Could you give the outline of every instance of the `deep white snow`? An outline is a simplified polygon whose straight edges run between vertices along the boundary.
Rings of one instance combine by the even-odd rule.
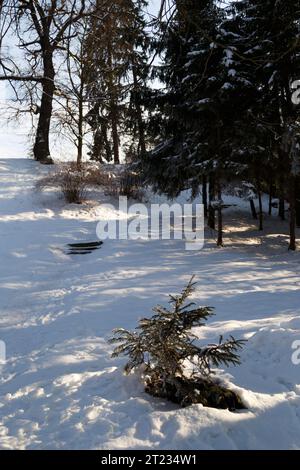
[[[109,216],[95,200],[81,206],[65,205],[54,191],[42,195],[32,190],[36,179],[50,169],[27,159],[1,159],[0,166],[0,340],[5,341],[7,349],[7,361],[0,371],[0,448],[39,449],[289,449],[300,448],[300,366],[292,363],[292,343],[300,338],[300,254],[287,252],[287,224],[274,218],[266,220],[268,235],[259,234],[250,218],[247,203],[233,200],[239,207],[226,210],[226,248],[215,248],[212,233],[208,232],[206,246],[199,252],[186,252],[182,241],[106,241],[101,249],[87,256],[67,256],[64,250],[66,242],[94,240],[97,218]],[[242,366],[223,370],[222,379],[240,392],[249,410],[235,413],[196,406],[184,409],[148,396],[135,376],[124,377],[121,368],[126,359],[111,360],[111,347],[106,341],[113,327],[135,328],[138,317],[150,315],[153,304],[168,302],[167,294],[179,292],[193,273],[199,283],[193,299],[201,304],[216,307],[216,316],[198,333],[204,342],[216,342],[220,334],[249,339],[242,354]]]

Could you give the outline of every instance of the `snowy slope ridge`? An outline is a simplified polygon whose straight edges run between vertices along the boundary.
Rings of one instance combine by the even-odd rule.
[[[182,241],[106,241],[101,249],[85,257],[65,256],[64,249],[65,243],[95,239],[96,220],[101,214],[101,205],[94,201],[80,206],[66,206],[55,193],[37,194],[33,189],[36,178],[50,169],[24,159],[2,159],[0,164],[0,340],[6,341],[8,362],[0,370],[0,448],[37,449],[245,449],[300,448],[300,367],[291,362],[293,340],[300,340],[300,254],[286,251],[287,229],[285,223],[272,221],[273,233],[263,237],[256,230],[243,206],[226,211],[225,220],[227,227],[226,248],[215,249],[214,239],[208,239],[204,249],[198,253],[185,251]],[[166,294],[179,292],[193,273],[199,283],[193,299],[199,303],[216,307],[216,315],[199,333],[204,342],[216,342],[220,334],[249,339],[242,353],[242,366],[224,370],[221,374],[223,380],[240,393],[250,409],[235,413],[196,406],[183,409],[146,395],[136,376],[124,377],[121,368],[125,359],[112,360],[107,339],[114,327],[134,328],[139,317],[149,315],[152,305],[168,301]]]

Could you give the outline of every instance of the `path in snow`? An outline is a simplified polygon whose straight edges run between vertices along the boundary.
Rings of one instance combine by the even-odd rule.
[[[104,213],[100,205],[67,206],[53,193],[41,195],[33,191],[35,180],[50,169],[28,159],[1,159],[0,165],[0,339],[7,343],[7,363],[0,371],[0,448],[78,448],[209,449],[300,448],[300,367],[291,364],[292,342],[300,337],[300,255],[286,252],[286,225],[273,219],[266,222],[273,225],[272,233],[264,238],[255,229],[244,230],[252,222],[244,218],[243,207],[227,215],[227,239],[232,241],[223,249],[216,249],[211,239],[200,253],[185,251],[181,241],[106,241],[101,249],[87,256],[68,256],[63,252],[66,243],[95,239],[96,220]],[[106,341],[112,329],[119,326],[134,328],[139,317],[150,314],[151,306],[168,300],[166,294],[179,292],[192,273],[200,283],[194,297],[202,304],[215,306],[217,315],[199,333],[205,341],[217,341],[220,334],[250,339],[242,354],[243,364],[238,368],[230,368],[224,372],[223,379],[240,391],[250,409],[238,413],[195,406],[183,410],[146,395],[135,377],[124,377],[120,367],[125,361],[110,359],[111,348]]]

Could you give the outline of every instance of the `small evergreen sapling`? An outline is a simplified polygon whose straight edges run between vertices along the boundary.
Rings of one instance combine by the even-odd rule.
[[[144,318],[139,321],[139,326],[132,332],[121,328],[113,330],[114,336],[108,341],[120,344],[114,349],[113,356],[126,355],[129,359],[124,370],[128,374],[133,370],[142,366],[145,383],[145,390],[152,395],[165,398],[185,406],[195,403],[221,408],[236,409],[244,407],[240,399],[234,392],[225,389],[212,380],[213,368],[222,365],[240,365],[240,359],[238,353],[244,342],[243,340],[236,340],[232,337],[228,340],[223,342],[222,336],[217,344],[210,344],[201,348],[197,343],[198,338],[191,330],[191,328],[204,326],[208,318],[214,314],[212,307],[196,307],[194,302],[186,302],[194,291],[195,284],[193,276],[180,295],[170,295],[170,309],[165,308],[159,305],[153,308],[154,314],[151,318]]]

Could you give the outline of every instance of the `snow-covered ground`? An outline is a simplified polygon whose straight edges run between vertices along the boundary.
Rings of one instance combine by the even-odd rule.
[[[32,189],[36,179],[50,169],[27,159],[1,159],[0,167],[0,340],[5,341],[7,349],[7,362],[0,370],[0,448],[41,449],[273,449],[300,448],[300,366],[292,363],[292,343],[300,338],[300,254],[287,252],[287,225],[275,217],[266,219],[267,235],[262,235],[255,228],[245,205],[226,211],[226,248],[216,249],[211,232],[207,234],[206,246],[200,252],[186,251],[182,241],[106,241],[101,249],[87,256],[67,256],[64,251],[65,243],[95,239],[96,221],[104,214],[100,203],[95,202],[79,206],[65,205],[55,193],[40,195]],[[122,373],[123,357],[113,361],[107,339],[115,326],[134,328],[139,317],[149,315],[153,304],[167,302],[167,293],[177,293],[189,279],[194,273],[199,284],[193,298],[199,303],[216,307],[216,315],[199,333],[204,342],[216,342],[220,334],[249,339],[242,353],[242,366],[223,371],[223,379],[239,392],[248,406],[247,410],[235,413],[196,406],[183,409],[147,395],[135,376],[125,377]]]

